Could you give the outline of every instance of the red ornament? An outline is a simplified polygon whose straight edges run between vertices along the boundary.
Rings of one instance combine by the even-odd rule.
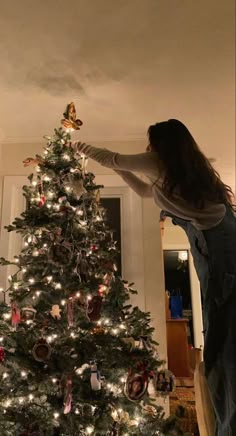
[[[5,357],[5,351],[3,347],[0,347],[0,363],[4,361]]]
[[[12,309],[12,317],[11,322],[12,320],[12,325],[15,329],[17,325],[17,323],[18,325],[21,319],[21,315],[20,310],[17,305],[18,304],[13,302],[11,307]]]
[[[45,203],[46,201],[46,197],[43,195],[41,195],[40,198],[39,204],[38,202],[39,207],[42,207]]]
[[[98,245],[94,244],[91,246],[91,250],[94,251],[98,250],[99,246],[98,248]]]

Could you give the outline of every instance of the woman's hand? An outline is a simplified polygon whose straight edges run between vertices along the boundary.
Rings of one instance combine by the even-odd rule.
[[[84,149],[88,146],[87,145],[86,143],[82,143],[77,141],[73,142],[74,143],[70,142],[65,145],[68,147],[69,147],[73,148],[75,152],[77,152],[81,154],[87,154],[83,152],[86,150]]]

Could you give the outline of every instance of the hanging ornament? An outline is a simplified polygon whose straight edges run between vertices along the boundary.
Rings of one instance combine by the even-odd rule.
[[[99,289],[98,291],[101,296],[106,295],[107,295],[109,291],[109,287],[107,285],[101,284],[99,285]]]
[[[61,318],[61,310],[59,306],[60,305],[55,304],[57,305],[53,305],[51,310],[50,313],[53,318],[57,320],[60,320]]]
[[[145,351],[151,352],[153,351],[153,347],[150,339],[148,336],[141,335],[143,336],[140,336],[138,347],[140,349],[147,350]]]
[[[36,314],[36,310],[32,307],[25,307],[21,309],[22,315],[22,321],[26,322],[27,321],[33,321],[35,318]]]
[[[103,278],[104,284],[108,286],[110,286],[114,276],[115,275],[111,272],[109,272],[105,274]]]
[[[86,170],[88,162],[88,157],[84,154],[80,154],[80,158],[81,158],[80,162],[82,175],[84,177],[86,173]]]
[[[63,114],[64,118],[61,121],[61,123],[65,129],[79,130],[83,123],[80,119],[76,119],[76,111],[75,106],[73,102],[71,102],[71,103],[67,105],[65,112]]]
[[[72,381],[69,377],[66,383],[66,390],[64,400],[64,414],[66,414],[70,413],[71,409],[72,397]]]
[[[129,400],[133,402],[140,401],[145,395],[147,391],[148,385],[148,379],[144,374],[140,373],[136,373],[134,374],[130,373],[127,378],[124,389],[124,392],[126,396]]]
[[[100,202],[100,191],[99,189],[96,193],[96,195],[95,200],[98,205]]]
[[[0,347],[0,362],[1,364],[4,360],[5,358],[5,349],[2,347]]]
[[[90,379],[91,387],[93,391],[97,391],[101,389],[101,380],[100,373],[97,368],[97,366],[95,363],[91,365],[91,375]]]
[[[26,167],[34,165],[36,166],[43,163],[43,159],[39,157],[35,158],[34,158],[28,157],[30,158],[26,158],[23,162],[24,166]]]
[[[67,264],[70,262],[72,255],[71,244],[66,244],[63,239],[62,241],[61,239],[60,243],[55,243],[51,248],[51,254],[54,262],[61,264]]]
[[[94,322],[99,320],[100,318],[101,311],[102,305],[102,300],[103,300],[101,296],[94,296],[89,302],[88,300],[87,315],[89,319],[89,320]]]
[[[129,413],[121,409],[113,409],[111,413],[112,418],[116,423],[121,424],[128,424],[130,422],[130,418]]]
[[[88,192],[86,190],[84,187],[83,182],[84,184],[83,179],[76,179],[71,182],[71,186],[75,195],[76,195],[78,201],[81,197],[81,196]]]
[[[51,349],[45,338],[40,338],[36,343],[33,348],[32,353],[36,361],[40,362],[44,362],[49,359],[49,358],[51,354]]]
[[[15,330],[16,328],[16,326],[20,323],[21,317],[20,310],[17,305],[17,303],[13,302],[11,306],[12,312],[12,316],[11,318],[12,326]]]
[[[73,299],[71,296],[68,300],[67,305],[67,315],[68,323],[69,327],[73,327],[73,303],[74,305]]]
[[[92,246],[90,247],[92,251],[97,251],[99,248],[100,247],[96,244],[92,244],[94,245],[90,245]]]
[[[82,251],[78,254],[77,259],[76,271],[77,273],[80,277],[82,283],[87,283],[88,279],[89,267],[89,263],[88,263],[86,250],[80,250]]]
[[[153,418],[157,417],[158,413],[156,407],[149,405],[143,405],[142,408],[143,414],[146,415],[147,415]]]
[[[40,207],[44,206],[44,205],[46,202],[46,197],[42,194],[41,193],[40,198],[38,205]]]
[[[159,394],[163,396],[166,396],[175,390],[175,378],[172,372],[167,369],[162,369],[164,370],[157,371],[154,378],[154,383],[155,389]]]

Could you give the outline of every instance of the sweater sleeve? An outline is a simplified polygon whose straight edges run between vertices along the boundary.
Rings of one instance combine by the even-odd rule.
[[[152,185],[144,182],[130,172],[126,171],[116,170],[114,171],[121,176],[123,180],[127,183],[134,192],[140,196],[140,197],[147,198],[153,197],[152,190]]]
[[[158,175],[158,170],[157,153],[153,152],[148,152],[132,155],[125,155],[109,151],[109,150],[99,148],[91,146],[86,144],[76,143],[74,146],[79,153],[83,154],[99,163],[103,166],[117,170],[122,170],[134,172],[138,172],[142,173],[147,176],[152,176],[153,174],[156,178]]]

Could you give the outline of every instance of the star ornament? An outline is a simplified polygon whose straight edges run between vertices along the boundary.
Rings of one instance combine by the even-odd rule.
[[[64,113],[64,117],[61,121],[61,123],[65,129],[79,130],[83,123],[80,119],[76,119],[76,111],[75,106],[73,102],[69,103],[71,104],[68,104]]]

